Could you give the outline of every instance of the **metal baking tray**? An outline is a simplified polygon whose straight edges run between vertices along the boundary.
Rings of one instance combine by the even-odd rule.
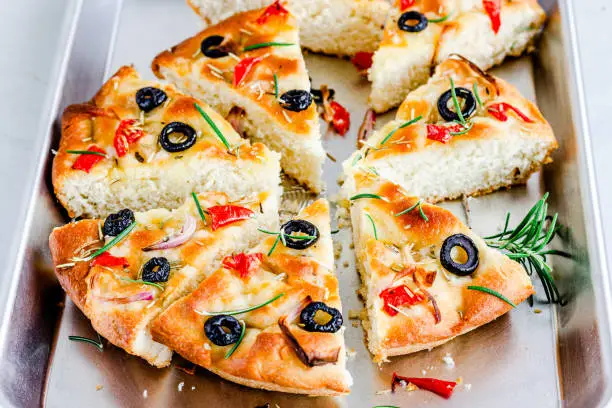
[[[363,328],[348,318],[348,311],[364,307],[355,292],[360,283],[355,268],[349,227],[345,225],[335,239],[340,255],[336,262],[345,314],[347,347],[354,352],[347,365],[355,380],[351,395],[339,398],[312,398],[249,389],[223,380],[199,367],[193,376],[176,367],[192,367],[177,356],[172,367],[159,370],[111,345],[101,353],[92,347],[68,341],[68,335],[95,336],[89,322],[65,296],[53,275],[47,244],[50,228],[68,221],[52,194],[50,179],[51,148],[56,146],[59,138],[57,123],[50,125],[68,104],[88,100],[108,76],[123,64],[133,64],[146,77],[153,77],[148,65],[156,53],[199,31],[202,22],[182,0],[66,0],[63,39],[67,47],[58,60],[39,147],[42,163],[32,183],[33,193],[23,205],[30,208],[21,245],[15,245],[15,269],[0,272],[0,282],[9,288],[4,322],[0,332],[0,406],[93,407],[171,406],[252,407],[270,402],[272,407],[372,407],[378,405],[445,407],[451,406],[540,407],[597,407],[607,405],[612,396],[610,297],[609,278],[601,248],[601,236],[588,140],[572,15],[573,0],[542,1],[551,18],[534,55],[509,61],[493,71],[511,82],[530,98],[535,99],[552,125],[561,146],[550,165],[530,179],[527,185],[468,200],[469,213],[461,202],[444,203],[482,235],[496,231],[508,210],[518,219],[547,190],[553,212],[557,211],[568,232],[553,244],[575,255],[575,260],[553,260],[560,287],[570,303],[563,307],[545,305],[540,285],[533,308],[526,304],[489,324],[433,350],[395,358],[381,367],[373,364],[364,344]],[[357,130],[366,108],[369,85],[346,60],[307,53],[306,60],[315,87],[325,83],[336,90],[336,99],[350,110],[353,125],[345,138],[330,133],[325,136],[326,150],[338,160],[325,162],[326,196],[333,198],[337,193],[341,162],[354,150]],[[422,391],[389,393],[391,373],[462,380],[450,401]],[[454,368],[442,361],[448,354],[454,361]],[[390,119],[390,114],[379,118],[379,125]]]

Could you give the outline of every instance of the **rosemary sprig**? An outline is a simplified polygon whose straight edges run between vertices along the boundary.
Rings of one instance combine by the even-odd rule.
[[[491,295],[496,297],[505,302],[514,308],[518,307],[510,300],[500,293],[496,291],[489,288],[484,287],[480,286],[470,285],[466,289],[480,291]]]
[[[473,86],[473,92],[475,96],[476,100],[478,104],[482,109],[483,105],[483,104],[479,94],[478,87],[477,83],[475,82]]]
[[[440,18],[434,19],[428,19],[428,22],[431,23],[440,23],[445,21],[449,19],[454,13],[454,10],[446,15]]]
[[[274,91],[275,99],[278,99],[279,94],[278,79],[277,74],[275,73],[273,74],[274,86]]]
[[[295,45],[295,43],[277,42],[262,42],[264,43],[259,43],[247,46],[243,48],[243,51],[249,51],[257,49],[275,46],[290,46]]]
[[[427,216],[425,214],[422,208],[422,200],[418,200],[415,204],[408,208],[394,215],[396,216],[394,217],[398,217],[408,213],[412,211],[417,208],[418,208],[421,217],[424,221],[428,222],[429,220]]]
[[[121,277],[120,280],[125,281],[130,283],[134,283],[147,285],[155,287],[161,291],[164,291],[164,287],[161,285],[157,283],[145,281],[141,279],[136,280],[124,277]]]
[[[353,168],[357,163],[358,161],[362,159],[362,157],[363,157],[361,153],[358,153],[353,159],[352,164],[351,164]]]
[[[207,224],[207,222],[205,216],[205,212],[207,212],[207,211],[203,209],[195,192],[192,192],[191,194],[194,200],[199,214],[201,218],[205,225]]]
[[[558,229],[557,220],[557,213],[549,219],[547,215],[548,207],[547,201],[548,193],[546,193],[529,211],[520,223],[513,229],[509,229],[510,213],[507,214],[503,230],[499,233],[485,238],[487,245],[502,251],[511,259],[518,261],[530,275],[536,272],[543,286],[548,302],[552,303],[565,304],[551,275],[552,269],[547,262],[547,255],[560,255],[560,251],[547,250],[546,246],[552,241]]]
[[[279,241],[280,241],[281,234],[278,234],[278,235],[275,240],[272,247],[270,249],[267,254],[268,257],[271,256],[277,246]]]
[[[103,350],[103,344],[98,334],[99,341],[96,341],[92,339],[80,336],[74,336],[70,335],[72,336],[68,336],[69,340],[74,341],[76,341],[88,343],[94,345],[101,353]]]
[[[456,92],[455,85],[453,80],[451,76],[450,78],[451,90],[451,94],[454,106],[457,114],[461,123],[465,126],[466,122],[457,97]]]
[[[353,196],[349,198],[350,201],[354,201],[360,199],[364,199],[368,198],[373,199],[377,199],[385,201],[387,200],[379,195],[370,193],[362,193]]]
[[[401,129],[411,125],[417,122],[422,119],[421,115],[399,126],[387,134],[386,136],[380,143],[381,146],[387,142],[393,135],[396,132]]]
[[[196,109],[200,114],[206,121],[224,145],[228,150],[232,150],[232,147],[228,141],[207,113],[196,103],[194,105]]]
[[[271,235],[282,235],[286,238],[301,240],[309,240],[318,238],[316,236],[304,235],[296,235],[270,231],[260,228],[258,228],[258,231]]]
[[[373,231],[374,236],[377,241],[378,239],[377,228],[375,223],[373,219],[370,214],[366,213],[365,214],[367,218],[368,218],[371,223]]]
[[[78,260],[86,262],[90,261],[97,257],[108,250],[114,246],[129,234],[135,227],[138,224],[134,221],[124,230],[114,238],[108,243],[96,251],[92,254],[86,257]]]
[[[464,129],[458,132],[452,132],[451,130],[450,134],[453,136],[462,135],[467,133],[471,130],[473,126],[473,122],[470,122],[466,124],[468,125],[464,124],[458,123],[464,127]]]
[[[246,330],[246,326],[245,322],[241,320],[240,323],[242,327],[242,330],[240,336],[238,340],[234,345],[226,354],[224,358],[227,359],[231,357],[231,356],[235,351],[241,343],[244,337]]]
[[[196,311],[198,314],[206,316],[229,315],[236,315],[245,313],[259,309],[266,306],[271,303],[275,301],[285,295],[285,293],[280,293],[272,298],[260,304],[241,309],[230,311],[211,312],[205,311]]]
[[[99,156],[106,157],[106,154],[101,152],[96,151],[82,150],[66,150],[66,153],[74,154],[91,155],[95,155]]]

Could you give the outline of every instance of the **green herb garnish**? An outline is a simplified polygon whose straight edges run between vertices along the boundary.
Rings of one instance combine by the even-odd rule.
[[[232,150],[232,146],[230,145],[228,141],[207,113],[196,103],[195,102],[194,106],[209,125],[228,150]]]
[[[206,211],[202,208],[198,198],[195,192],[193,192],[191,193],[194,200],[199,214],[201,218],[205,225],[207,224],[206,218],[205,217],[205,213]]]
[[[380,143],[381,146],[385,143],[392,137],[395,132],[401,129],[411,125],[417,122],[422,119],[421,115],[407,122],[406,122],[393,130],[386,135],[386,136]]]
[[[124,230],[114,238],[108,243],[101,248],[96,251],[92,254],[80,260],[85,262],[90,261],[97,257],[108,250],[114,246],[129,234],[135,227],[138,224],[134,221]]]
[[[450,76],[451,92],[452,98],[455,109],[458,116],[461,124],[465,125],[466,122],[462,112],[461,107],[456,94],[456,91],[453,79]]]
[[[365,214],[367,218],[368,218],[371,223],[373,229],[373,233],[376,240],[378,240],[378,238],[377,229],[374,221],[370,214],[366,213]]]
[[[354,158],[351,165],[354,167],[357,163],[363,156],[362,157],[361,153],[358,153]]]
[[[298,240],[310,240],[317,239],[317,236],[303,235],[299,235],[287,234],[279,232],[269,231],[262,228],[257,228],[260,232],[271,235],[277,235],[276,239],[268,253],[267,256],[270,256],[278,245],[279,240],[282,241],[283,245],[286,246],[286,238]]]
[[[464,126],[464,129],[458,132],[450,132],[450,135],[455,136],[462,135],[467,133],[471,130],[473,126],[473,122],[471,122],[467,124],[469,126],[466,126],[463,124],[460,125]]]
[[[475,96],[477,102],[482,109],[483,105],[482,100],[481,100],[479,95],[478,86],[476,82],[475,82],[473,86],[473,92]]]
[[[368,193],[362,193],[353,196],[349,198],[350,201],[354,201],[355,200],[368,198],[373,199],[377,199],[385,201],[387,200],[379,195]]]
[[[415,204],[408,208],[396,214],[395,213],[395,217],[398,217],[408,213],[412,211],[417,208],[418,208],[421,218],[427,222],[429,221],[428,217],[425,214],[422,208],[422,200],[418,200]]]
[[[137,280],[132,279],[124,277],[121,277],[120,280],[132,283],[142,284],[151,286],[155,287],[161,291],[164,291],[164,287],[161,285],[157,283],[145,281],[141,279]]]
[[[224,358],[227,359],[231,357],[231,356],[235,351],[241,343],[244,337],[246,330],[246,326],[245,322],[241,320],[240,323],[242,327],[242,330],[240,336],[238,340],[234,345],[227,353]]]
[[[266,306],[271,303],[275,301],[281,297],[285,295],[285,293],[280,293],[271,299],[260,304],[242,309],[235,310],[231,311],[211,312],[205,311],[197,311],[197,313],[203,315],[207,316],[228,315],[236,315],[245,313],[259,309]]]
[[[451,12],[446,15],[440,18],[434,19],[428,19],[428,22],[431,23],[440,23],[445,21],[449,19],[454,13],[455,12]]]
[[[262,42],[264,43],[259,43],[251,45],[244,47],[243,51],[249,51],[262,48],[277,46],[290,46],[295,45],[295,43],[275,42]]]
[[[480,291],[491,295],[496,297],[505,302],[514,308],[518,307],[510,300],[503,295],[496,291],[489,288],[484,287],[480,286],[469,285],[466,289]]]
[[[272,255],[273,252],[277,246],[279,241],[280,241],[280,235],[282,234],[278,234],[274,242],[272,247],[270,249],[267,254],[268,257]]]
[[[68,336],[68,339],[72,341],[76,341],[88,343],[93,345],[97,347],[97,348],[101,353],[103,350],[103,344],[98,334],[99,341],[96,341],[92,339],[80,336]]]
[[[278,78],[276,73],[273,74],[274,86],[274,94],[276,99],[277,99],[279,95]]]
[[[95,155],[99,156],[106,157],[106,154],[101,152],[85,150],[66,150],[66,153],[74,154],[91,155]]]

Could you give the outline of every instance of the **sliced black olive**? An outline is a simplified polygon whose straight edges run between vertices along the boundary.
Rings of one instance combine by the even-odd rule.
[[[427,28],[428,24],[428,20],[426,16],[416,11],[408,11],[403,13],[398,20],[398,25],[399,29],[408,32],[418,32],[422,31]]]
[[[180,152],[188,149],[194,145],[196,141],[196,131],[190,126],[181,122],[171,122],[163,128],[159,138],[159,141],[163,149],[169,152]],[[176,133],[183,134],[183,137],[177,141],[173,141],[170,136]]]
[[[319,89],[312,89],[311,92],[313,99],[316,104],[320,104],[324,102],[323,99],[323,95],[321,90]],[[329,94],[328,100],[334,99],[335,94],[335,90],[330,88],[329,90],[328,88]]]
[[[343,323],[343,319],[339,310],[328,306],[322,302],[312,302],[303,309],[300,314],[300,321],[303,325],[304,330],[311,332],[316,332],[335,333],[340,329]],[[330,319],[324,324],[319,324],[315,319],[316,311],[321,311],[329,315]]]
[[[472,274],[477,268],[479,264],[479,252],[473,240],[463,234],[455,234],[447,237],[441,248],[440,255],[440,260],[443,267],[450,272],[459,276],[466,276]],[[458,246],[463,249],[467,256],[467,261],[464,263],[459,263],[454,260],[452,256],[452,249]]]
[[[135,97],[137,104],[141,110],[145,112],[149,112],[162,104],[167,100],[167,95],[163,90],[153,87],[146,87],[138,90]]]
[[[281,226],[280,231],[284,238],[286,247],[293,249],[302,250],[307,248],[315,244],[319,238],[320,234],[318,228],[310,222],[305,220],[290,220]],[[298,236],[302,234],[312,237],[308,239],[291,238],[290,235],[294,235]]]
[[[231,315],[218,315],[210,318],[205,322],[204,328],[205,334],[211,342],[218,346],[225,346],[236,343],[239,339],[242,332],[242,327],[239,321]]]
[[[142,269],[141,279],[146,282],[151,282],[155,283],[160,282],[167,282],[170,272],[170,264],[168,260],[164,257],[154,257],[145,263]]]
[[[117,236],[127,228],[135,221],[134,214],[130,209],[123,209],[116,213],[110,214],[104,222],[102,231],[105,236]]]
[[[312,96],[310,92],[304,90],[294,89],[295,90],[290,90],[284,93],[280,96],[279,101],[281,107],[287,110],[298,112],[305,110],[312,104]]]
[[[462,114],[465,120],[473,114],[476,109],[476,100],[472,92],[468,89],[461,87],[456,87],[455,92],[458,99],[463,99],[464,103],[462,110]],[[460,119],[458,114],[449,108],[449,102],[452,98],[452,90],[449,89],[440,96],[437,103],[438,110],[443,119],[450,122],[453,121],[459,121]]]
[[[207,57],[215,59],[224,57],[230,54],[228,51],[220,47],[219,46],[224,42],[224,37],[219,35],[214,35],[205,38],[201,43],[201,50],[203,54]]]

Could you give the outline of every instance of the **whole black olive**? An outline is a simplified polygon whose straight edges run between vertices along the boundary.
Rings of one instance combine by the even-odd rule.
[[[207,57],[215,59],[224,57],[230,54],[228,51],[224,49],[218,47],[224,42],[224,37],[218,35],[214,35],[205,38],[201,43],[200,49],[203,54]]]
[[[461,87],[456,87],[455,92],[458,99],[463,99],[464,103],[462,110],[462,114],[465,120],[473,114],[476,109],[476,100],[472,92],[468,89]],[[450,122],[460,120],[458,113],[457,113],[449,109],[449,102],[452,97],[452,90],[449,89],[440,96],[437,103],[438,110],[443,119]]]
[[[167,95],[163,90],[153,87],[145,87],[138,90],[135,97],[137,104],[141,110],[145,112],[149,112],[162,104],[167,100]]]
[[[477,268],[479,264],[479,252],[473,240],[463,234],[454,234],[445,239],[440,251],[440,260],[443,267],[450,272],[459,276],[466,276],[472,274]],[[465,263],[459,263],[454,260],[452,256],[452,249],[458,246],[466,252],[467,260]]]
[[[141,279],[146,282],[151,282],[155,283],[160,282],[167,282],[170,272],[170,264],[168,260],[164,257],[154,257],[145,263],[142,269]]]
[[[310,222],[305,220],[290,220],[281,226],[280,231],[284,238],[285,246],[292,249],[303,250],[315,244],[319,238],[320,234],[318,228]],[[312,237],[304,239],[289,237],[292,235],[298,236],[301,234]]]
[[[196,141],[196,131],[190,126],[181,122],[171,122],[163,128],[159,138],[159,141],[163,149],[169,152],[180,152],[188,149],[194,145]],[[179,133],[184,136],[184,140],[176,142],[172,141],[170,136],[175,133]]]
[[[204,329],[206,337],[213,343],[218,346],[225,346],[236,343],[240,338],[242,331],[242,327],[239,321],[231,315],[218,315],[210,318],[205,322]]]
[[[322,302],[312,302],[303,309],[300,314],[300,321],[303,325],[304,330],[311,332],[316,332],[335,333],[340,329],[343,323],[343,319],[339,310],[329,306]],[[317,311],[321,311],[331,316],[328,322],[324,324],[320,324],[316,322],[315,317]]]
[[[398,25],[399,29],[408,32],[418,32],[422,31],[427,28],[428,24],[428,20],[426,16],[416,11],[408,11],[403,13],[398,20]]]
[[[109,215],[104,222],[102,231],[105,236],[117,236],[127,228],[135,221],[134,214],[130,209],[124,209],[117,212]]]
[[[305,110],[312,104],[312,96],[310,92],[304,90],[294,89],[295,90],[290,90],[284,93],[280,96],[279,101],[281,107],[287,110],[298,112]]]

